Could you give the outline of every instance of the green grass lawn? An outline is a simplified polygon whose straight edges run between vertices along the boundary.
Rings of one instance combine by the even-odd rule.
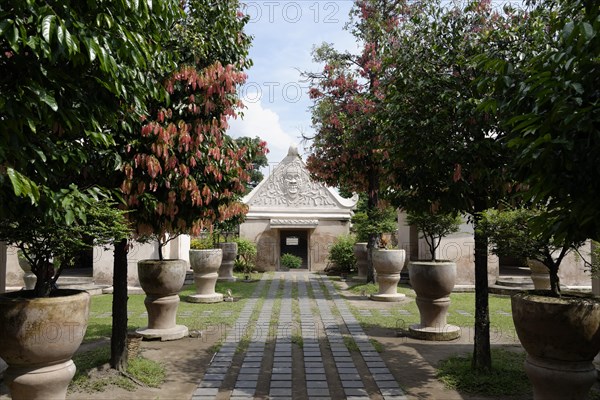
[[[232,291],[232,296],[238,301],[207,304],[186,302],[184,297],[196,293],[193,285],[185,286],[180,293],[181,301],[178,308],[177,323],[187,326],[191,330],[211,331],[215,332],[219,330],[225,331],[228,326],[232,326],[238,318],[240,312],[254,291],[258,281],[247,283],[239,280],[235,282],[217,282],[216,291],[225,294],[228,288]],[[89,322],[84,341],[91,341],[110,337],[112,326],[112,295],[92,296]],[[144,303],[145,295],[129,295],[128,306],[128,329],[133,330],[147,326],[147,318]],[[242,278],[241,274],[236,274],[237,278]]]
[[[377,326],[401,330],[406,329],[412,324],[420,323],[419,311],[415,302],[399,303],[394,307],[386,310],[391,315],[382,315],[380,310],[368,307],[369,301],[365,300],[365,307],[350,306],[355,316],[364,327]],[[489,295],[490,320],[491,324],[490,333],[492,342],[502,340],[516,340],[516,334],[512,318],[510,298],[505,296]],[[451,303],[448,313],[448,323],[468,329],[472,329],[474,325],[475,306],[474,293],[451,293]],[[371,294],[379,292],[376,284],[364,284],[358,283],[350,286],[349,291],[354,295]],[[415,293],[408,285],[399,285],[398,292],[415,299]],[[371,315],[362,315],[358,310],[369,309]]]

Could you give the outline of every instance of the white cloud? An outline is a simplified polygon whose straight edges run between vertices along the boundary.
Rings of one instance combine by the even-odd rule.
[[[268,108],[263,108],[261,101],[255,102],[246,102],[246,108],[243,112],[245,117],[230,120],[230,127],[228,134],[235,138],[244,136],[253,137],[257,136],[266,141],[269,149],[268,159],[271,166],[273,166],[280,162],[286,155],[291,144],[300,142],[299,135],[285,131],[281,124],[280,117],[277,113]]]

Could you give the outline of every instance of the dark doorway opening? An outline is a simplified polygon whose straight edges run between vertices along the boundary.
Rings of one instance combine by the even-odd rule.
[[[301,268],[308,268],[308,231],[304,230],[280,230],[280,256],[287,253],[300,257],[302,260],[302,264]]]

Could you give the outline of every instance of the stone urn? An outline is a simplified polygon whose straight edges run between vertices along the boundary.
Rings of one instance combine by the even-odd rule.
[[[23,399],[64,399],[70,382],[75,374],[76,368],[71,358],[82,342],[88,323],[90,296],[87,292],[68,289],[56,290],[51,297],[43,298],[33,297],[33,291],[23,291],[0,294],[0,357],[9,365],[4,374],[4,381],[10,390],[11,398],[16,400]]]
[[[515,294],[511,299],[513,319],[518,337],[527,354],[525,365],[525,370],[533,387],[534,400],[551,400],[584,399],[598,376],[592,360],[600,350],[600,300],[589,297],[564,295],[560,298],[545,296],[550,292],[538,291]]]
[[[18,263],[20,267],[24,272],[23,279],[26,290],[34,290],[37,280],[36,275],[32,272],[30,263],[22,254],[20,249],[18,252]]]
[[[439,341],[454,340],[460,336],[460,328],[456,326],[447,324],[447,312],[451,302],[449,296],[455,284],[457,271],[455,262],[445,261],[411,261],[408,266],[410,283],[416,294],[416,302],[420,315],[420,324],[411,325],[409,329],[410,335],[418,339]]]
[[[364,283],[367,279],[368,263],[368,251],[367,247],[368,243],[364,242],[354,243],[353,249],[354,255],[356,259],[356,266],[358,274],[354,276],[353,280],[360,281]]]
[[[144,303],[148,314],[148,327],[137,329],[136,332],[146,339],[175,340],[188,336],[189,332],[186,326],[176,324],[177,311],[180,299],[178,294],[183,286],[187,269],[186,260],[172,259],[170,260],[142,260],[138,262],[138,273],[140,284],[146,295]]]
[[[220,267],[218,271],[218,280],[232,282],[236,281],[236,279],[233,275],[234,263],[237,255],[238,249],[238,244],[234,242],[223,242],[218,244],[218,248],[222,249],[222,259]]]
[[[397,292],[397,286],[400,279],[400,273],[404,265],[405,257],[405,250],[401,250],[373,249],[373,266],[376,273],[376,279],[379,289],[379,293],[371,295],[372,300],[388,302],[395,302],[405,300],[405,295]]]
[[[194,273],[194,281],[196,288],[196,294],[186,297],[186,301],[198,303],[214,303],[223,301],[223,294],[215,292],[215,286],[220,273],[218,273],[223,257],[223,249],[190,249],[189,255],[191,267]]]
[[[535,290],[550,290],[551,288],[550,278],[549,271],[545,264],[540,261],[532,259],[528,259],[527,264],[531,271],[531,278],[533,282]]]

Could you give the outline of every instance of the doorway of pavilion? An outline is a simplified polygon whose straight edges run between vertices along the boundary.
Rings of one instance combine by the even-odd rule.
[[[294,230],[280,229],[280,256],[287,253],[294,255],[302,259],[302,263],[301,268],[308,269],[309,264],[308,255],[308,230]]]

